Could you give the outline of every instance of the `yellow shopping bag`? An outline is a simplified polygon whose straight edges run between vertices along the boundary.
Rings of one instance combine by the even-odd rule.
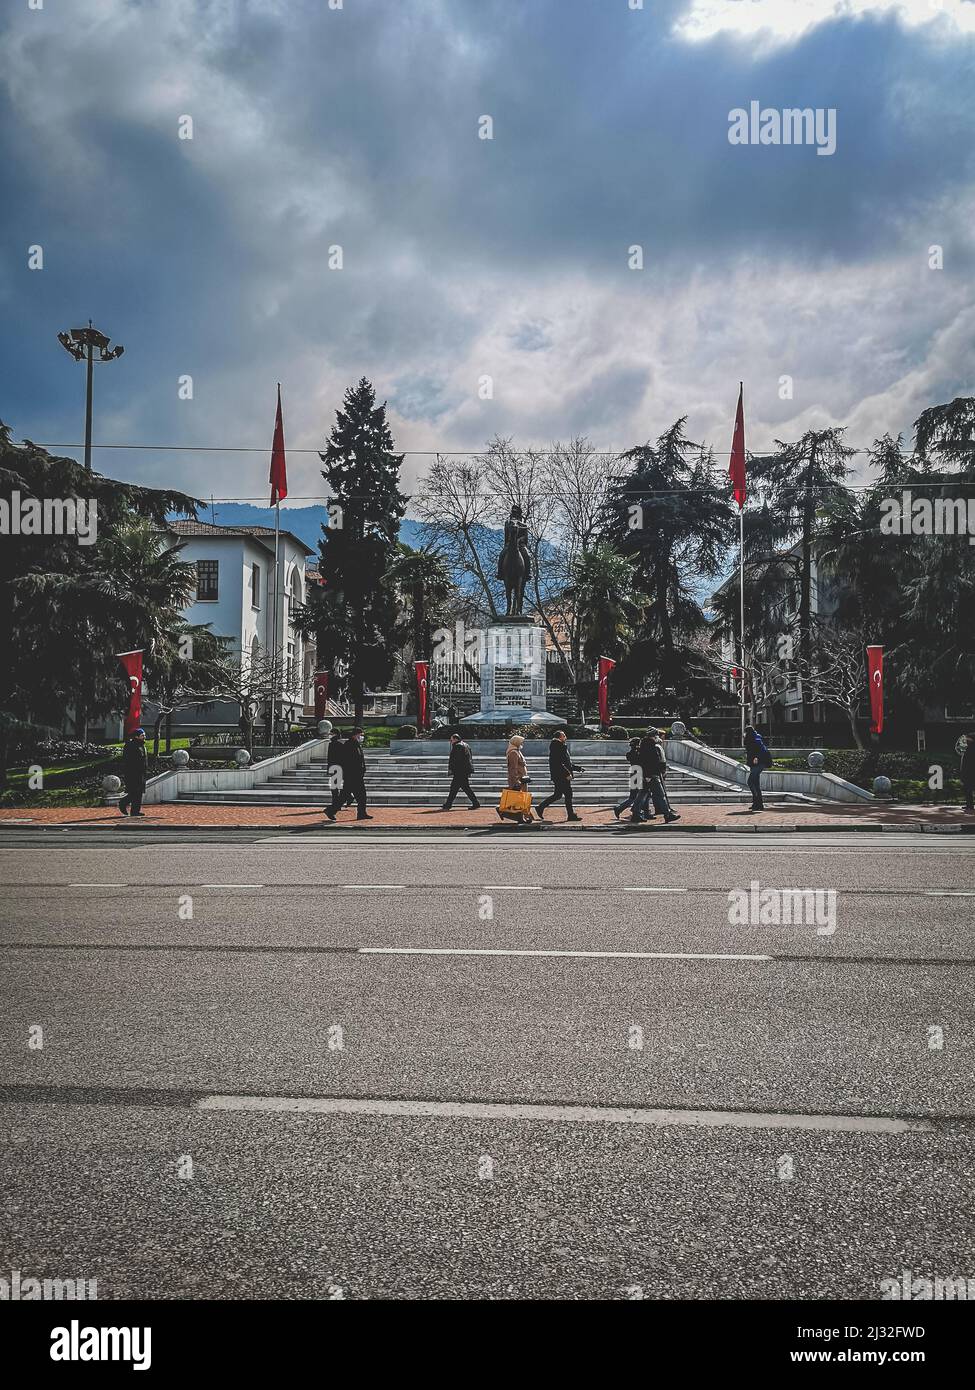
[[[531,810],[532,798],[530,791],[522,791],[509,788],[505,788],[501,793],[499,809],[503,812],[527,813]]]

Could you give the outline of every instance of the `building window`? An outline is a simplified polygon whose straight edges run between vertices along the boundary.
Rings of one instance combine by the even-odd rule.
[[[256,563],[252,566],[251,579],[251,597],[252,605],[255,609],[260,607],[260,587],[261,573],[260,566]]]
[[[216,601],[218,597],[218,578],[219,562],[215,560],[197,560],[196,565],[197,575],[196,596],[198,601]]]

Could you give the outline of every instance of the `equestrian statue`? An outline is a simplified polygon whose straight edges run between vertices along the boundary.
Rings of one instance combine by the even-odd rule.
[[[531,576],[531,561],[528,548],[528,530],[522,519],[523,515],[520,506],[514,504],[504,527],[504,543],[498,559],[497,578],[503,583],[506,596],[506,616],[523,616],[524,594],[526,585]]]

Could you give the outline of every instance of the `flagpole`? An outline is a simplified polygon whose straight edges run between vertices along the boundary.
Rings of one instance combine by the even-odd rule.
[[[744,614],[744,528],[743,519],[744,503],[739,508],[740,558],[740,672],[741,720],[741,733],[742,745],[744,748],[746,719],[745,710],[745,673]]]
[[[277,669],[278,649],[278,615],[280,503],[276,501],[275,506],[274,596],[272,612],[273,633],[272,640],[272,684],[270,740],[272,751],[275,743],[276,705],[278,689]]]
[[[744,523],[743,519],[745,500],[744,468],[743,381],[740,381],[739,408],[741,412],[742,431],[740,440],[741,450],[741,493],[737,500],[739,501],[739,586],[740,608],[739,648],[741,741],[744,748],[745,738],[746,710],[745,705],[745,612],[744,589]],[[732,447],[737,446],[737,418],[736,421],[736,440]]]

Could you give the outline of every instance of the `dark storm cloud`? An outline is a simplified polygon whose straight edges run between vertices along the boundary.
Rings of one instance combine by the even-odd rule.
[[[793,43],[761,46],[726,33],[692,43],[672,32],[689,0],[629,10],[623,0],[409,0],[347,0],[339,12],[316,0],[142,2],[79,0],[69,8],[6,11],[0,109],[4,178],[0,304],[18,333],[5,336],[1,414],[19,433],[50,440],[80,437],[81,381],[54,334],[90,314],[128,350],[98,377],[98,436],[182,443],[261,443],[270,432],[275,380],[285,381],[289,441],[319,444],[346,382],[368,374],[400,417],[400,445],[476,446],[495,429],[536,439],[589,430],[602,442],[628,444],[689,409],[699,434],[727,417],[725,378],[753,377],[756,409],[777,430],[820,416],[882,419],[888,396],[906,411],[914,391],[937,394],[959,370],[954,343],[970,306],[972,39],[937,26],[906,28],[890,13],[822,22]],[[756,99],[764,106],[836,107],[837,151],[825,159],[809,148],[731,147],[727,113]],[[192,484],[201,468],[176,456],[114,455],[100,462],[116,474]],[[262,491],[263,461],[207,456],[207,490]],[[932,241],[946,245],[946,268],[936,289],[924,260]],[[27,245],[44,245],[45,271],[26,270]],[[792,405],[775,388],[786,371],[800,383]],[[193,374],[194,401],[176,399],[180,375]],[[644,247],[645,271],[627,269],[627,248]],[[490,403],[475,394],[484,373],[499,383]],[[177,140],[177,119],[193,116],[194,140]],[[317,487],[316,463],[296,458],[295,469]],[[478,119],[492,116],[494,140],[478,140]],[[328,269],[336,245],[345,266]]]

